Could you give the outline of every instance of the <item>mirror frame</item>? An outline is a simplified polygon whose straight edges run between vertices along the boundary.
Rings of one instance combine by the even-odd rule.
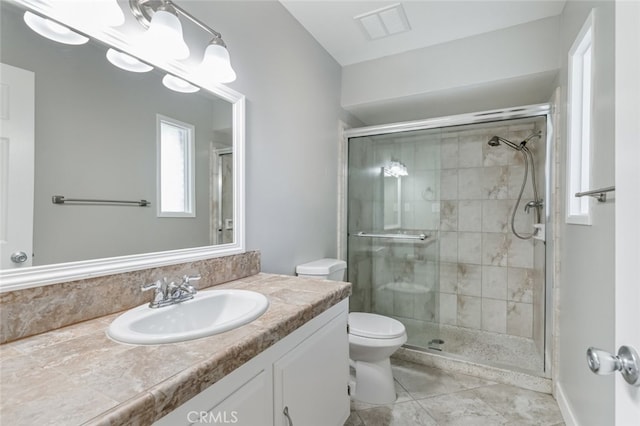
[[[146,53],[136,49],[132,39],[113,29],[98,30],[89,26],[82,22],[72,22],[53,7],[40,0],[8,0],[22,8],[47,17],[99,42],[107,47],[112,47],[139,58],[155,67],[189,81],[232,104],[233,172],[234,186],[233,191],[234,207],[234,243],[217,245],[98,259],[12,269],[0,271],[0,293],[64,282],[72,281],[200,260],[236,254],[245,252],[244,170],[245,156],[245,96],[221,84],[215,84],[205,80],[200,76],[190,74],[188,67],[176,61],[159,62],[154,60]]]

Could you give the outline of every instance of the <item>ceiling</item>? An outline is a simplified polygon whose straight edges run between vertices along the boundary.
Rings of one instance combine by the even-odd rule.
[[[334,58],[340,65],[345,66],[361,62],[447,42],[558,15],[562,12],[566,0],[528,0],[484,1],[480,0],[462,1],[455,0],[441,1],[424,0],[402,1],[397,0],[381,1],[347,0],[343,1],[319,0],[279,0],[283,5]],[[410,27],[409,31],[370,41],[353,17],[378,9],[401,2]]]
[[[401,0],[378,1],[358,0],[279,0],[283,5],[341,66],[347,66],[500,30],[560,15],[567,0],[505,0],[499,1],[477,0]],[[423,92],[415,95],[342,106],[365,125],[382,124],[488,110],[549,102],[556,76],[556,72],[544,72],[523,77],[491,82],[476,86],[455,87],[444,90]],[[361,25],[354,18],[361,15],[398,4],[402,6],[410,30],[382,38],[372,39],[365,34]]]

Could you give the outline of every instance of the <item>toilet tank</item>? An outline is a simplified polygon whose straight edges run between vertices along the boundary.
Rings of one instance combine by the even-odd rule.
[[[343,281],[347,264],[346,262],[338,259],[325,258],[302,264],[297,266],[296,271],[298,276],[311,278],[332,280],[335,281]]]

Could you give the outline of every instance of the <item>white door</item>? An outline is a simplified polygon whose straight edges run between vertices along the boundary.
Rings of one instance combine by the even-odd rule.
[[[32,72],[4,64],[0,64],[0,269],[8,269],[32,265],[34,184],[34,76]]]
[[[638,269],[640,262],[640,224],[638,220],[640,216],[640,2],[628,1],[616,1],[615,97],[616,120],[615,125],[615,139],[616,228],[615,305],[616,309],[615,326],[615,350],[624,345],[631,346],[640,352],[640,275]],[[640,425],[640,387],[632,387],[626,383],[620,374],[616,374],[615,395],[615,425]]]

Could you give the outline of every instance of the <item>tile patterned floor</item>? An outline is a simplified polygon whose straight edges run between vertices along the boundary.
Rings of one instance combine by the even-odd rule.
[[[392,365],[398,397],[394,404],[384,405],[374,405],[351,401],[351,414],[344,426],[412,426],[416,425],[437,426],[490,426],[495,425],[534,426],[557,426],[564,425],[559,409],[554,399],[549,395],[526,390],[512,386],[492,382],[463,374],[453,373],[400,360],[392,360]]]

